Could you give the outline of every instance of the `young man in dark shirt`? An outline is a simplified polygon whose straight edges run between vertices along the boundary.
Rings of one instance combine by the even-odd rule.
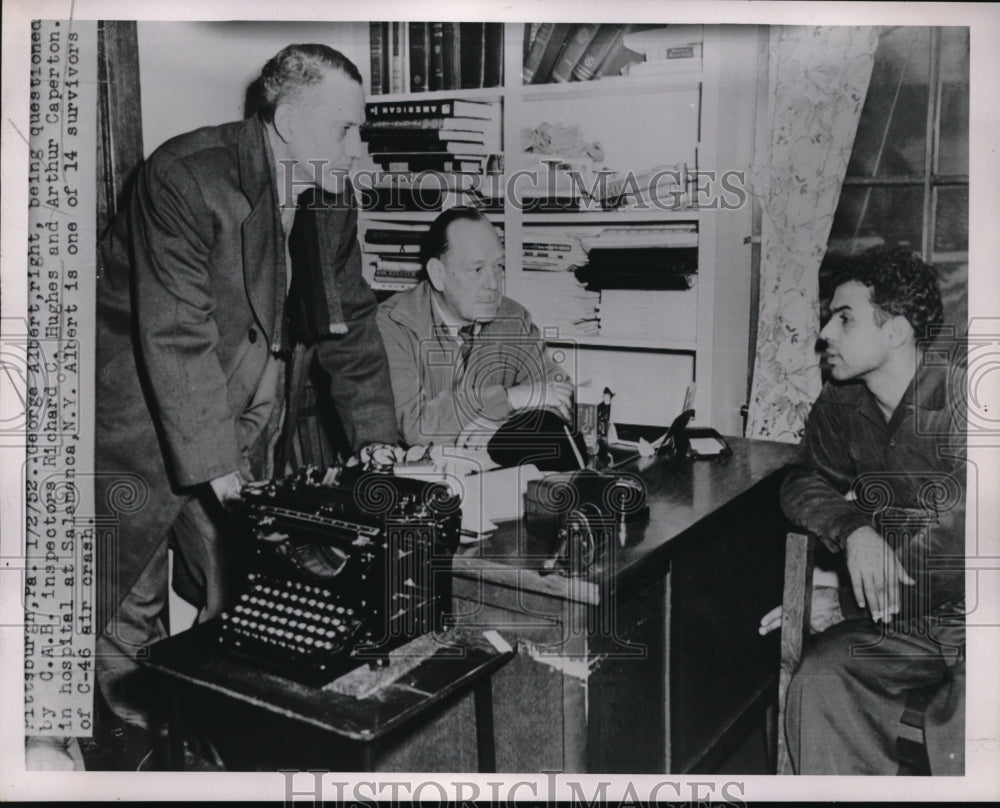
[[[831,626],[814,640],[789,688],[785,727],[794,768],[801,774],[895,774],[898,725],[911,691],[937,685],[925,714],[926,747],[933,774],[964,773],[964,558],[965,460],[964,405],[949,359],[961,363],[965,357],[943,345],[927,351],[921,341],[942,319],[941,299],[934,270],[906,250],[872,249],[839,268],[829,321],[821,332],[832,377],[811,411],[799,453],[782,487],[782,506],[788,518],[819,535],[830,550],[843,554],[846,569],[839,597],[814,589],[814,629]]]

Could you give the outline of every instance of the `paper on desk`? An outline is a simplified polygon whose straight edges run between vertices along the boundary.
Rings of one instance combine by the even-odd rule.
[[[723,451],[724,447],[718,440],[712,437],[695,437],[690,439],[690,445],[692,450],[701,456],[708,457],[718,455]]]
[[[474,541],[496,528],[496,523],[520,518],[523,514],[523,497],[527,489],[528,482],[544,476],[535,465],[528,464],[519,467],[494,470],[462,479],[462,531]]]

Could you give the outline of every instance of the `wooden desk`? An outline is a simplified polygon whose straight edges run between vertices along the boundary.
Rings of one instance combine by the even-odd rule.
[[[463,548],[455,559],[454,597],[458,623],[467,627],[492,627],[519,639],[519,656],[495,678],[499,771],[680,773],[712,770],[766,704],[777,678],[779,663],[777,638],[757,635],[758,618],[781,601],[785,523],[778,506],[779,473],[795,451],[791,445],[730,438],[734,456],[726,465],[708,461],[676,465],[642,459],[620,469],[638,474],[647,484],[650,521],[588,579],[540,574],[549,546],[527,533],[521,522],[504,523],[487,544]]]
[[[173,769],[183,767],[183,725],[189,722],[237,736],[247,746],[240,752],[266,768],[318,766],[330,770],[374,770],[378,762],[375,749],[384,740],[405,735],[419,719],[426,721],[436,709],[475,689],[476,732],[451,739],[478,752],[479,771],[495,771],[491,676],[514,656],[515,650],[497,648],[478,631],[455,629],[436,636],[441,640],[435,652],[402,677],[364,699],[298,683],[272,671],[247,664],[236,664],[219,652],[210,624],[192,629],[153,645],[147,666],[163,675],[171,690],[170,731],[170,757]]]

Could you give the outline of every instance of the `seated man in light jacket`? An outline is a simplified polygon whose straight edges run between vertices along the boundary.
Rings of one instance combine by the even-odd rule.
[[[492,224],[474,207],[454,207],[442,213],[431,225],[420,246],[424,278],[414,289],[396,295],[381,304],[376,318],[388,356],[399,434],[408,445],[453,443],[479,424],[500,423],[518,410],[551,409],[570,421],[573,390],[570,380],[546,357],[540,333],[524,307],[503,295],[504,249]]]

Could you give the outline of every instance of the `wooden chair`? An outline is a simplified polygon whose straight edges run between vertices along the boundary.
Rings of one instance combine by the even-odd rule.
[[[810,618],[816,537],[806,532],[791,531],[787,534],[782,611],[781,644],[781,663],[779,681],[777,725],[777,774],[793,774],[785,733],[785,705],[789,681],[801,662],[804,646],[810,632]],[[937,685],[911,693],[901,720],[897,739],[898,775],[913,776],[926,776],[931,774],[924,741],[924,708]]]

